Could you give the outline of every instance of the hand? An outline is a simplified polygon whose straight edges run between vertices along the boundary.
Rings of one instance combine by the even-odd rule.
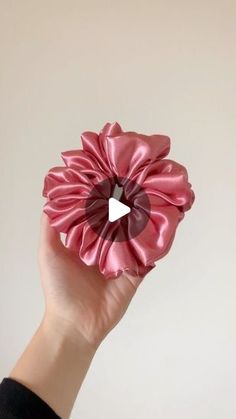
[[[79,259],[78,255],[66,248],[60,239],[60,235],[55,229],[51,227],[47,215],[43,212],[41,220],[41,229],[39,251],[39,264],[46,305],[45,314],[36,332],[11,372],[10,377],[23,384],[38,395],[63,419],[68,419],[74,403],[93,358],[100,343],[111,329],[117,324],[124,314],[142,279],[123,275],[114,280],[107,280],[101,275],[96,267],[88,267]]]
[[[48,216],[43,212],[41,219],[41,228],[39,252],[39,264],[46,305],[46,314],[64,324],[68,325],[91,345],[97,347],[112,328],[117,324],[124,314],[141,281],[140,278],[122,274],[118,279],[106,280],[96,267],[88,267],[80,260],[79,256],[64,246],[60,238],[60,234],[54,228],[50,226]]]

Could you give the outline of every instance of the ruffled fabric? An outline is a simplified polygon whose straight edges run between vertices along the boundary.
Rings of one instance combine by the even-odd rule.
[[[133,132],[124,132],[119,124],[115,122],[106,124],[98,134],[88,131],[82,133],[81,137],[83,150],[73,150],[61,152],[61,156],[65,165],[61,167],[54,167],[49,170],[44,180],[43,195],[47,200],[43,209],[50,219],[50,224],[58,231],[66,234],[65,245],[76,253],[86,265],[98,265],[100,272],[108,279],[116,278],[123,272],[143,277],[155,266],[155,262],[167,254],[172,244],[178,224],[184,217],[185,211],[189,210],[194,202],[195,196],[188,179],[188,174],[186,168],[172,160],[166,158],[170,150],[170,138],[163,135],[146,135]],[[114,183],[117,178],[126,191],[126,198],[132,201],[132,210],[126,217],[125,222],[112,223],[108,221],[108,201],[114,189]],[[146,215],[145,227],[137,235],[133,234],[136,228]],[[145,207],[142,193],[148,197],[149,208]],[[123,236],[127,239],[119,240],[121,228]],[[105,183],[109,185],[105,190],[100,186]]]

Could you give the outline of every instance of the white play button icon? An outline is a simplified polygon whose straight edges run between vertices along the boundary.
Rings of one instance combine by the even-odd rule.
[[[131,210],[129,207],[113,197],[109,199],[109,217],[108,217],[110,222],[113,222],[124,216],[130,212]]]

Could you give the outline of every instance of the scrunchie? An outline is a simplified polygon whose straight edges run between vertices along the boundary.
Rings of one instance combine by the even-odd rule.
[[[124,271],[132,275],[143,277],[155,266],[155,261],[166,255],[172,244],[178,224],[183,219],[185,211],[189,210],[194,202],[195,196],[188,179],[187,169],[175,161],[165,158],[170,150],[170,138],[163,135],[146,135],[134,132],[124,132],[119,123],[106,123],[99,133],[87,131],[82,133],[81,137],[83,150],[75,150],[65,151],[60,154],[66,166],[60,167],[54,167],[49,170],[44,180],[43,196],[48,199],[43,208],[44,212],[48,215],[51,224],[58,232],[65,233],[65,246],[74,251],[86,265],[98,265],[100,272],[108,279],[116,278]],[[112,195],[116,185],[124,189],[120,200],[131,208],[131,212],[115,222],[108,221],[108,200]]]

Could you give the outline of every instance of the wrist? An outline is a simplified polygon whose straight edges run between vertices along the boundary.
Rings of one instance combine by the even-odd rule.
[[[79,390],[85,377],[97,349],[92,345],[67,322],[54,315],[47,313],[44,316],[38,328],[26,349],[11,372],[10,377],[21,383],[33,391],[40,397],[61,417],[68,418]]]
[[[46,311],[43,318],[40,326],[45,334],[49,335],[59,343],[69,346],[73,346],[74,350],[78,349],[78,350],[81,355],[81,351],[89,357],[93,357],[95,353],[99,346],[99,343],[89,342],[75,327],[73,323],[66,319],[56,314]]]

